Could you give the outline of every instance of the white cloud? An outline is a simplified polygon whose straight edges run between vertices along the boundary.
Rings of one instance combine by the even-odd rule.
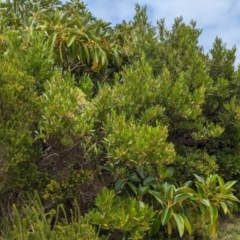
[[[231,48],[235,44],[237,48],[237,55],[236,64],[240,64],[240,36],[239,32],[240,26],[240,1],[236,0],[203,0],[199,1],[189,0],[138,0],[139,5],[148,5],[148,15],[151,22],[155,24],[158,19],[165,18],[166,27],[171,28],[175,18],[181,16],[183,17],[185,23],[188,23],[192,20],[197,21],[197,27],[203,30],[202,34],[199,39],[199,43],[204,46],[205,52],[207,52],[211,47],[216,36],[222,38],[223,42],[227,44],[227,48]],[[114,24],[119,23],[123,20],[130,20],[133,18],[135,11],[134,9],[136,0],[83,0],[87,7],[93,15],[106,21],[112,22]]]

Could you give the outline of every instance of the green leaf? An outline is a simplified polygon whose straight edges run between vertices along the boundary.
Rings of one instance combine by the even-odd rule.
[[[175,186],[173,185],[169,185],[166,194],[167,192],[167,198],[168,200],[172,200],[174,198],[175,192]]]
[[[221,207],[222,208],[224,213],[227,214],[228,210],[228,208],[226,204],[224,204],[226,203],[221,201],[220,203]]]
[[[90,62],[90,57],[89,50],[85,44],[82,45],[83,47],[86,58],[87,62],[88,65]]]
[[[191,197],[193,195],[189,193],[179,193],[181,194],[177,194],[174,198],[174,203],[183,201]]]
[[[233,201],[240,202],[240,200],[232,194],[226,194],[222,196],[222,198],[227,199]]]
[[[55,45],[56,39],[58,34],[56,33],[54,33],[51,39],[51,49],[53,49]]]
[[[185,188],[186,187],[190,187],[192,185],[192,181],[190,180],[188,181],[187,181],[183,184]]]
[[[164,206],[164,200],[161,193],[153,190],[150,190],[149,193],[154,196],[157,201],[163,206]]]
[[[79,36],[80,38],[81,36],[84,40],[88,40],[88,38],[87,34],[81,31],[82,30],[70,29],[69,32]]]
[[[145,178],[145,176],[144,171],[142,166],[140,167],[138,167],[137,170],[138,174],[142,177],[140,178]]]
[[[197,180],[198,181],[204,184],[205,184],[205,180],[201,177],[195,174],[194,175]]]
[[[140,188],[138,188],[138,195],[142,196],[147,193],[150,189],[150,187],[148,186],[144,186]]]
[[[62,62],[64,62],[64,58],[65,56],[64,51],[65,51],[63,42],[60,42],[59,50],[60,54],[60,58]]]
[[[65,23],[68,15],[68,11],[64,12],[63,12],[60,17],[60,23],[63,24]]]
[[[176,191],[178,193],[191,193],[195,194],[196,193],[195,190],[191,189],[193,188],[187,187],[179,187],[181,188],[177,188]]]
[[[132,173],[129,175],[128,179],[134,182],[140,182],[140,180],[135,172],[133,173]]]
[[[182,237],[184,232],[184,220],[180,214],[173,213],[173,216],[175,220],[178,230],[180,237]]]
[[[115,62],[118,67],[121,65],[122,60],[118,52],[116,51],[115,50],[113,54],[114,60]]]
[[[118,182],[115,183],[115,190],[118,191],[122,189],[124,187],[125,183],[126,182],[124,182],[120,179],[116,181]]]
[[[209,207],[210,213],[210,221],[211,225],[213,225],[217,222],[218,216],[218,210],[216,206],[212,203],[211,202]]]
[[[182,216],[180,217],[182,217],[184,221],[184,225],[186,229],[190,236],[192,233],[192,228],[188,218],[183,214],[181,213],[178,214]]]
[[[151,228],[150,235],[153,236],[157,233],[158,233],[159,230],[161,225],[161,212],[158,212],[155,217],[155,221],[154,221],[152,226]]]
[[[224,185],[224,181],[223,180],[219,175],[218,177],[218,182],[220,187],[223,187]]]
[[[67,47],[70,47],[74,41],[76,37],[76,35],[70,34],[69,35],[67,39]]]
[[[235,184],[236,184],[237,181],[229,181],[222,187],[227,190],[228,190]]]
[[[136,196],[137,194],[137,189],[131,182],[127,182],[127,184],[131,189],[134,193]]]
[[[154,177],[150,176],[148,177],[144,180],[143,185],[150,185],[154,183],[156,181]]]
[[[202,202],[205,206],[210,207],[210,203],[208,199],[201,199],[201,204]]]
[[[173,211],[172,208],[166,207],[162,210],[161,215],[161,221],[162,225],[164,225],[169,221],[172,216]]]
[[[165,177],[169,178],[167,177],[172,177],[175,171],[174,167],[168,167],[166,171],[165,176]]]
[[[107,170],[105,171],[115,172],[115,168],[114,167],[110,165],[107,165],[103,166],[99,165],[97,166],[101,169]]]
[[[83,18],[82,18],[81,22],[81,26],[85,26],[92,18],[92,16],[93,15],[89,14],[87,15]]]

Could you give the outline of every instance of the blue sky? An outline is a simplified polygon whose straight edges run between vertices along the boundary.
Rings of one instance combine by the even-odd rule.
[[[236,65],[240,64],[240,0],[161,0],[87,0],[83,0],[90,12],[96,17],[110,22],[114,24],[123,22],[121,20],[132,20],[135,12],[134,8],[136,3],[142,5],[147,5],[149,19],[155,26],[156,21],[160,19],[165,18],[166,27],[170,29],[175,18],[181,16],[183,17],[185,23],[189,23],[193,18],[197,23],[197,28],[203,29],[203,31],[199,39],[199,44],[203,46],[206,53],[210,49],[216,36],[222,38],[223,42],[227,44],[227,48],[231,48],[235,45],[237,49]]]

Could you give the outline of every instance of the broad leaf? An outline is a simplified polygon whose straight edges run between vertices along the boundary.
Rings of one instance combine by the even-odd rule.
[[[198,181],[204,184],[205,184],[205,180],[201,177],[195,174],[194,175],[197,180]]]
[[[115,183],[115,190],[118,191],[122,189],[124,187],[125,183],[126,182],[124,182],[120,179],[116,181],[118,182]]]
[[[174,203],[183,201],[191,197],[193,195],[189,193],[179,193],[181,194],[177,194],[174,198]]]
[[[181,193],[194,193],[192,194],[196,193],[195,190],[192,189],[192,188],[185,186],[187,187],[181,187],[176,189],[176,192]]]
[[[227,214],[228,210],[228,208],[226,204],[224,203],[226,202],[220,202],[221,208],[222,208],[224,213]]]
[[[183,214],[181,213],[178,214],[183,218],[184,222],[184,224],[185,228],[189,234],[190,236],[192,233],[192,228],[188,218]]]
[[[223,198],[233,201],[240,202],[240,200],[232,194],[226,194],[222,196],[224,197]]]
[[[202,202],[205,206],[210,207],[210,203],[208,199],[201,199],[201,204]]]
[[[161,215],[161,221],[162,225],[165,225],[168,221],[169,223],[169,221],[172,216],[173,211],[172,208],[166,207],[162,210]]]
[[[140,188],[138,188],[138,195],[142,196],[147,193],[150,189],[150,187],[148,186],[144,186]]]
[[[140,182],[140,180],[136,173],[134,172],[135,173],[131,173],[128,178],[130,180],[134,182],[138,182],[136,183]]]
[[[173,212],[173,216],[177,226],[180,237],[182,237],[184,233],[184,220],[180,214],[174,213]]]
[[[164,206],[164,201],[163,197],[161,193],[153,190],[150,190],[149,193],[154,196],[157,201],[163,206]]]
[[[156,181],[154,177],[150,176],[148,177],[144,180],[143,185],[150,185],[154,183]]]

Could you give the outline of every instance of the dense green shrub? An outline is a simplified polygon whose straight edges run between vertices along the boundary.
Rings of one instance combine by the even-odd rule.
[[[126,198],[122,198],[115,195],[114,191],[103,188],[101,192],[96,199],[95,203],[98,208],[91,210],[87,215],[88,220],[89,218],[90,223],[98,225],[102,229],[106,229],[110,233],[111,239],[123,239],[125,236],[128,239],[142,239],[149,229],[150,229],[153,215],[154,215],[152,207],[147,205],[142,202],[130,197]],[[120,234],[121,238],[118,237]]]
[[[148,22],[146,7],[136,6],[136,13],[131,23],[124,22],[114,27],[93,17],[83,2],[77,0],[62,4],[57,1],[8,1],[0,3],[0,165],[0,186],[1,216],[11,217],[11,206],[14,202],[12,228],[5,231],[11,237],[26,239],[32,236],[28,226],[33,227],[36,237],[58,239],[83,238],[88,230],[93,239],[98,239],[95,230],[82,215],[70,222],[57,222],[51,230],[52,220],[57,217],[60,205],[70,209],[77,199],[91,224],[98,228],[101,236],[113,238],[115,233],[120,238],[140,239],[158,234],[165,237],[164,228],[169,235],[177,233],[181,236],[186,233],[215,236],[220,208],[225,214],[233,211],[232,202],[237,200],[233,193],[232,185],[239,190],[239,169],[240,116],[239,93],[240,67],[234,68],[236,48],[228,49],[218,37],[207,54],[197,42],[201,32],[192,20],[188,26],[181,18],[176,19],[171,30],[166,29],[163,19],[154,26]],[[33,189],[37,190],[45,208],[37,206],[19,208]],[[196,221],[203,223],[197,232]],[[4,225],[0,220],[0,227]]]
[[[34,91],[34,79],[25,73],[17,70],[16,66],[10,64],[6,62],[1,62],[0,71],[0,119],[0,136],[1,180],[1,188],[0,190],[2,193],[13,188],[27,188],[29,182],[33,182],[37,181],[36,167],[31,159],[36,155],[34,151],[35,150],[33,146],[34,139],[32,135],[32,131],[34,127],[35,122],[38,121],[40,112],[38,112],[41,101]]]

